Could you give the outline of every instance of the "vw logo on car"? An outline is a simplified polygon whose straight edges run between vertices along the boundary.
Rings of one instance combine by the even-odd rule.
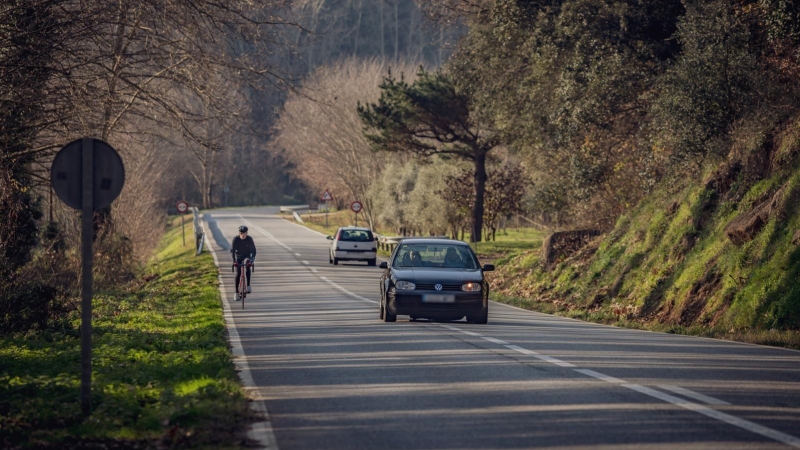
[[[436,284],[435,286],[435,290],[440,291],[441,291],[443,287],[442,286],[441,284]]]

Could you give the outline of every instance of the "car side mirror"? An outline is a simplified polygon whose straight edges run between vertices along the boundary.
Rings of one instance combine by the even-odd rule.
[[[326,239],[329,240],[333,240],[333,237],[331,236],[326,236]]]
[[[388,262],[382,262],[379,264],[379,268],[383,269],[387,269],[388,267]]]
[[[482,269],[485,272],[493,271],[495,270],[495,266],[492,264],[485,264]]]

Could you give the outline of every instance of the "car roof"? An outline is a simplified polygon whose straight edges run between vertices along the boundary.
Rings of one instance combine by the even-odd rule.
[[[401,243],[404,243],[408,241],[411,241],[416,244],[438,244],[455,245],[459,245],[468,246],[467,242],[447,238],[413,237],[404,237],[401,239]]]
[[[367,231],[371,231],[371,229],[365,227],[347,226],[346,226],[338,228],[341,230],[352,230]]]

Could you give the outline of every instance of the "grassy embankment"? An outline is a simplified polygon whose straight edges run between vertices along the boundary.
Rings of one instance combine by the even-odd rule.
[[[471,244],[482,263],[491,263],[499,258],[506,258],[526,250],[540,248],[543,240],[547,236],[546,232],[530,228],[509,228],[505,230],[498,230],[495,241],[483,242],[476,244]],[[354,214],[349,211],[336,211],[328,215],[328,224],[326,228],[324,214],[300,214],[305,226],[327,235],[334,235],[340,226],[349,226],[354,224]],[[378,228],[375,232],[391,236],[396,234],[392,231]],[[389,250],[379,250],[379,256],[389,256]],[[293,215],[284,215],[285,219],[294,222]],[[469,241],[469,233],[465,233],[464,240]],[[359,225],[366,225],[360,219]]]
[[[215,267],[210,253],[195,256],[190,244],[184,247],[178,225],[167,232],[161,248],[137,280],[114,291],[97,292],[94,299],[93,338],[93,412],[85,418],[81,415],[79,398],[80,372],[79,312],[73,317],[71,330],[60,332],[43,332],[0,338],[0,448],[24,447],[73,448],[90,444],[105,448],[241,448],[244,426],[252,417],[233,365],[228,347]]]
[[[724,165],[710,172],[703,183],[695,182],[657,192],[619,220],[612,231],[549,270],[544,269],[538,251],[532,251],[500,261],[501,268],[495,275],[496,299],[526,308],[597,322],[637,328],[721,338],[771,345],[800,348],[800,248],[795,237],[800,226],[800,127],[795,125],[777,138],[770,153],[771,163],[765,173],[754,175],[747,162],[739,172]],[[736,244],[725,234],[726,226],[743,213],[764,211],[764,205],[769,205],[767,223],[747,242]]]

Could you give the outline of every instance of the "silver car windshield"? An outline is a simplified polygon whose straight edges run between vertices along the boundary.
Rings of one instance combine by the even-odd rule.
[[[442,244],[401,244],[396,253],[393,265],[399,268],[423,267],[440,268],[478,269],[479,266],[474,254],[469,247],[464,245]]]

